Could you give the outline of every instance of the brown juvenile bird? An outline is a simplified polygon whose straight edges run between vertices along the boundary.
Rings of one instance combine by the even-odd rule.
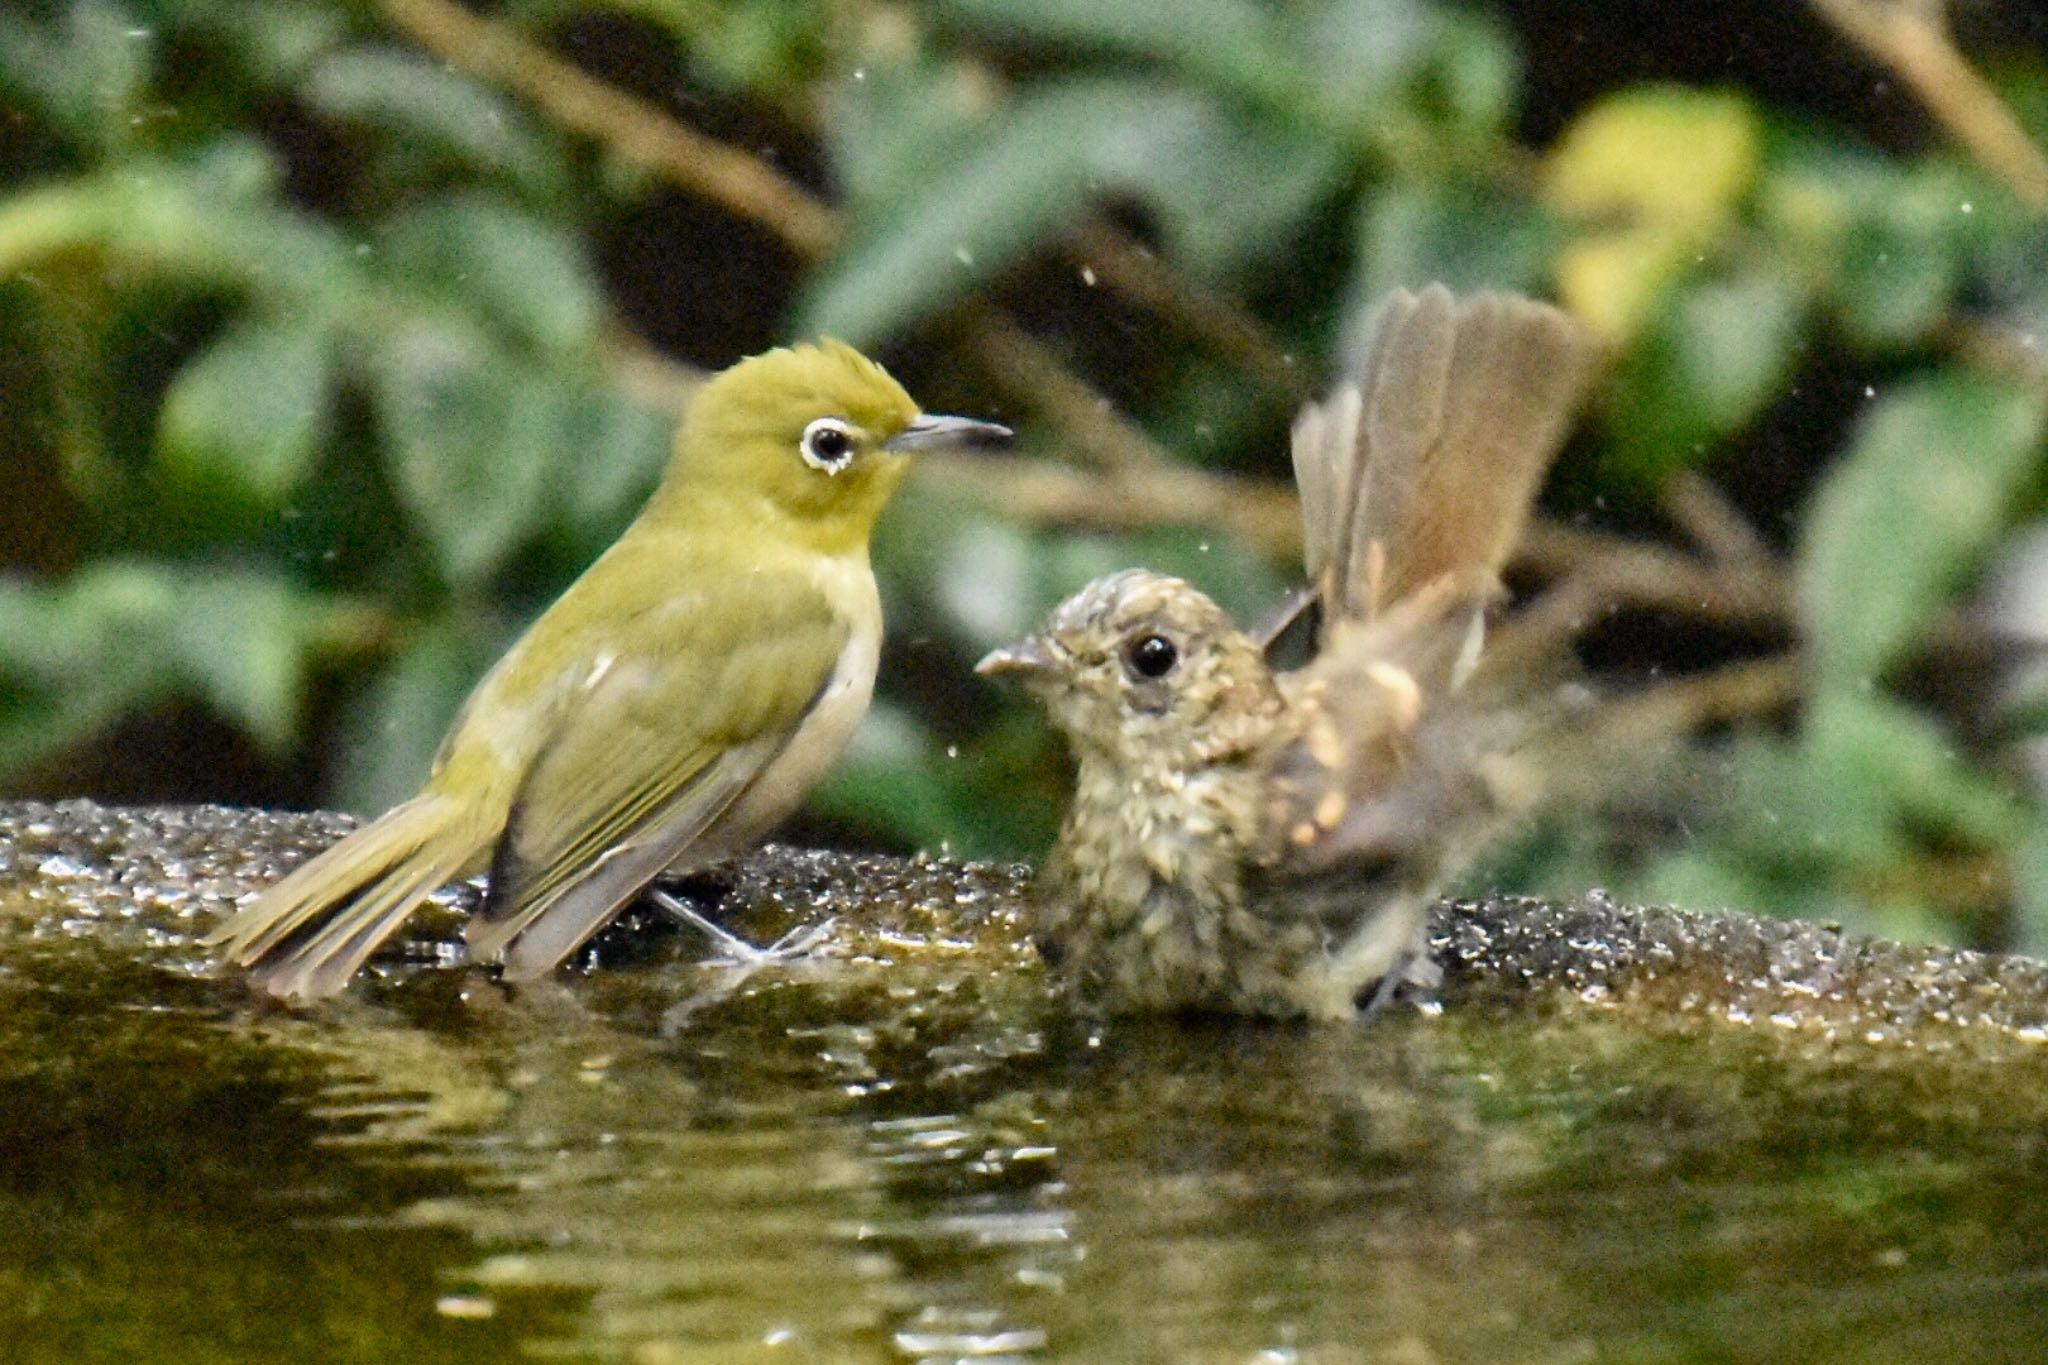
[[[1079,767],[1074,799],[1032,889],[1034,932],[1044,954],[1093,1005],[1116,1012],[1197,1009],[1283,1017],[1352,1018],[1367,987],[1376,1007],[1402,978],[1430,979],[1423,929],[1429,899],[1528,795],[1511,751],[1520,712],[1465,691],[1501,570],[1594,372],[1594,346],[1574,320],[1550,306],[1495,292],[1460,298],[1435,285],[1417,294],[1397,291],[1382,307],[1358,380],[1296,419],[1292,449],[1303,508],[1306,568],[1322,624],[1315,658],[1294,672],[1275,672],[1264,639],[1239,630],[1210,598],[1178,579],[1134,569],[1096,580],[1058,607],[1041,633],[984,657],[977,671],[1020,678],[1068,739]]]

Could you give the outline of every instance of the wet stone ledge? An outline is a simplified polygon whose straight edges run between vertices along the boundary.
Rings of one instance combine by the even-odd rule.
[[[1703,1021],[1945,1051],[1993,1039],[2000,1047],[2048,1041],[2048,965],[2036,960],[1874,940],[1811,923],[1622,906],[1596,891],[1566,903],[1502,896],[1439,905],[1432,924],[1436,957],[1446,970],[1440,1004],[1566,1004],[1692,1024]],[[354,827],[350,817],[203,806],[117,807],[71,803],[0,802],[0,967],[10,942],[88,942],[190,978],[212,975],[218,966],[197,940],[238,901]],[[819,958],[908,965],[943,961],[950,971],[1039,973],[1023,929],[1025,868],[771,847],[673,888],[757,943],[825,923],[815,949]],[[386,983],[462,964],[458,916],[476,903],[477,887],[462,883],[443,892],[376,971]],[[699,953],[665,917],[639,910],[605,932],[578,960],[581,971],[630,970],[642,960]]]

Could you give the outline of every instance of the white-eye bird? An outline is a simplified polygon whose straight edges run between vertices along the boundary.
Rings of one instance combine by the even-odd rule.
[[[501,962],[507,979],[535,978],[562,962],[666,869],[698,866],[749,848],[795,807],[836,760],[871,701],[883,622],[869,551],[871,528],[921,449],[1006,439],[1002,426],[925,413],[877,363],[831,339],[748,357],[710,380],[689,405],[663,482],[623,535],[539,617],[477,685],[454,720],[421,791],[272,885],[209,937],[279,997],[301,1000],[335,993],[436,888],[487,866],[488,893],[465,933],[475,959]]]

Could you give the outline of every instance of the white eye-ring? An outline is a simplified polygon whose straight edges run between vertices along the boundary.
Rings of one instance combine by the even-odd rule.
[[[855,429],[843,420],[823,416],[812,421],[805,428],[800,441],[800,453],[807,463],[827,474],[836,474],[848,466],[857,449]]]

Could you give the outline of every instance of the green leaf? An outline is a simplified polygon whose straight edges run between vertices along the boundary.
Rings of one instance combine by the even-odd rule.
[[[0,713],[0,771],[11,770],[86,737],[122,716],[171,694],[176,684],[157,645],[164,622],[175,607],[178,592],[158,571],[125,563],[100,563],[54,585],[0,580],[0,694],[10,702]]]
[[[913,480],[876,529],[874,555],[893,610],[901,593],[905,611],[923,611],[976,653],[1036,628],[1048,603],[1038,577],[1045,561],[1034,538],[999,515],[952,490]]]
[[[1763,220],[1783,245],[1798,253],[1825,291],[1851,341],[1862,347],[1894,348],[1917,344],[1948,313],[1975,257],[2020,256],[2011,262],[2028,279],[2038,278],[2038,255],[2026,253],[2026,239],[2035,224],[2011,210],[2007,195],[1971,167],[1938,155],[1907,164],[1822,139],[1792,135],[1777,155],[1760,199]]]
[[[807,808],[815,814],[852,823],[870,830],[886,830],[904,835],[920,846],[943,847],[957,824],[953,799],[957,792],[940,765],[949,762],[931,736],[904,710],[885,701],[872,705],[840,762],[807,800]]]
[[[557,390],[543,375],[523,372],[477,337],[452,326],[416,320],[385,343],[375,358],[374,399],[390,450],[395,482],[406,507],[424,524],[451,583],[471,584],[495,567],[536,524],[547,476],[563,457],[563,410]]]
[[[1824,478],[1808,515],[1797,564],[1802,624],[1812,646],[1817,685],[1823,694],[1865,689],[1907,649],[1990,543],[2020,482],[2035,468],[2045,420],[2039,395],[1975,374],[1951,372],[1911,384],[1882,399],[1860,424],[1851,448]]]
[[[1358,249],[1348,314],[1354,327],[1362,326],[1388,291],[1396,287],[1419,288],[1438,281],[1456,288],[1490,287],[1540,293],[1565,233],[1562,226],[1519,197],[1511,197],[1487,187],[1443,180],[1394,181],[1362,200],[1357,231]],[[1348,339],[1362,345],[1363,335]]]
[[[1756,739],[1739,748],[1736,763],[1736,792],[1720,841],[1758,869],[1802,883],[1830,880],[1841,867],[1875,865],[1898,857],[1902,847],[1896,823],[1896,795],[1855,767],[1849,727],[1839,724],[1814,745],[1806,735],[1797,742]]]
[[[367,43],[335,54],[318,63],[307,79],[303,95],[311,107],[333,118],[352,121],[384,130],[403,142],[437,148],[473,166],[530,181],[542,181],[555,174],[522,109],[469,77],[409,52]]]
[[[252,573],[189,574],[181,588],[176,615],[165,634],[179,673],[222,715],[236,722],[251,738],[274,756],[287,752],[296,736],[307,649],[325,612],[290,583]]]
[[[1227,90],[1266,96],[1297,87],[1299,59],[1265,9],[1244,0],[1179,0],[1173,4],[1130,3],[1126,0],[946,0],[945,9],[980,24],[1035,38],[1074,45],[1099,54],[1151,59]]]
[[[1885,175],[1849,182],[1858,193],[1852,204],[1855,216],[1841,246],[1838,298],[1843,320],[1854,339],[1866,345],[1906,344],[1925,334],[1946,312],[1963,277],[1963,257],[1975,207],[1970,178],[1945,165],[1932,162],[1902,174],[1887,165]]]
[[[1208,282],[1225,282],[1250,260],[1269,257],[1300,231],[1304,217],[1335,185],[1344,168],[1340,148],[1326,140],[1304,137],[1272,121],[1233,117],[1207,102],[1157,110],[1153,123],[1136,129],[1106,125],[1091,167],[1094,181],[1137,193],[1155,208],[1167,252],[1189,272]]]
[[[436,201],[401,215],[389,225],[385,238],[384,267],[407,287],[427,287],[460,304],[478,309],[496,324],[546,356],[580,352],[593,345],[601,313],[599,293],[577,239],[560,224],[546,221],[489,195],[468,193]]]
[[[336,750],[337,776],[326,797],[337,808],[375,815],[416,792],[426,777],[441,740],[467,694],[492,663],[502,642],[460,630],[453,621],[443,618],[425,627],[411,643],[382,669],[366,689],[346,706]]]
[[[1974,768],[1929,718],[1883,696],[1836,693],[1819,696],[1805,724],[1799,755],[1809,768],[1806,780],[1822,791],[1875,793],[1896,815],[1910,820],[1920,831],[1985,847],[2001,847],[2020,834],[2023,808],[2002,786]]]
[[[1742,428],[1783,388],[1795,368],[1804,301],[1795,282],[1779,272],[1760,269],[1739,276],[1696,281],[1668,295],[1628,354],[1611,390],[1611,468],[1640,484],[1654,487],[1674,471],[1698,464],[1713,444]]]
[[[673,449],[676,419],[670,414],[640,407],[609,388],[575,392],[565,399],[563,451],[576,453],[575,475],[560,492],[561,518],[574,533],[597,538],[596,553],[609,544],[651,493],[664,472]]]
[[[1501,133],[1512,117],[1519,94],[1520,68],[1513,42],[1491,18],[1418,0],[1330,0],[1307,17],[1305,35],[1295,44],[1327,111],[1347,110],[1354,124],[1383,129],[1418,118],[1469,136]]]
[[[332,377],[332,346],[324,329],[299,322],[263,321],[238,324],[180,372],[166,396],[159,429],[158,460],[174,478],[204,487],[228,490],[266,506],[277,506],[301,484],[323,439]]]
[[[319,56],[347,36],[349,20],[344,11],[325,3],[295,3],[291,0],[155,0],[166,18],[223,46],[238,56],[252,78],[265,85],[295,79]]]
[[[2037,958],[2048,956],[2048,814],[2037,807],[2029,811],[2024,832],[2016,842],[2011,853],[2018,905],[2017,941],[2013,946],[2018,951]]]
[[[1108,119],[1137,116],[1132,104],[1163,98],[1155,89],[1139,97],[1093,84],[1060,88],[1025,99],[951,165],[927,168],[912,182],[894,188],[888,207],[864,218],[864,226],[810,283],[800,307],[800,330],[835,334],[858,346],[868,344],[945,305],[1019,257],[1077,210],[1088,190],[1090,147]]]
[[[989,90],[961,76],[958,68],[924,60],[860,73],[859,79],[836,90],[826,128],[835,176],[852,206],[855,220],[889,212],[892,200],[914,192],[934,170],[959,161],[989,115]]]
[[[268,167],[247,139],[225,138],[206,143],[187,161],[136,159],[109,171],[0,198],[0,278],[67,250],[90,249],[118,256],[133,276],[250,289],[277,304],[329,313],[359,296],[364,281],[352,261],[348,241],[328,224],[267,202]]]
[[[1299,45],[1318,83],[1349,107],[1362,112],[1376,108],[1431,57],[1440,31],[1439,12],[1419,0],[1330,0],[1306,15],[1304,40]]]
[[[1504,135],[1509,131],[1521,94],[1522,74],[1520,60],[1512,37],[1491,17],[1477,12],[1436,10],[1442,30],[1433,66],[1434,88],[1453,126],[1473,134]]]
[[[78,0],[63,7],[62,19],[41,25],[0,11],[0,92],[11,92],[73,140],[103,151],[118,150],[135,136],[130,114],[143,94],[155,54],[154,33],[124,6],[101,0]]]
[[[1151,83],[1107,80],[1057,84],[1026,97],[956,149],[951,164],[922,167],[908,182],[890,189],[872,185],[879,202],[863,228],[813,282],[800,308],[802,327],[866,344],[934,311],[1019,258],[1104,189],[1133,192],[1159,210],[1171,251],[1199,272],[1216,273],[1271,242],[1330,179],[1336,164],[1331,154],[1309,142],[1253,123],[1234,123],[1211,105],[1178,89]]]
[[[271,751],[282,752],[294,737],[306,654],[334,609],[334,603],[259,572],[206,566],[113,561],[97,563],[55,584],[0,584],[0,691],[11,703],[0,711],[0,771],[90,736],[96,730],[178,695],[197,695]]]

